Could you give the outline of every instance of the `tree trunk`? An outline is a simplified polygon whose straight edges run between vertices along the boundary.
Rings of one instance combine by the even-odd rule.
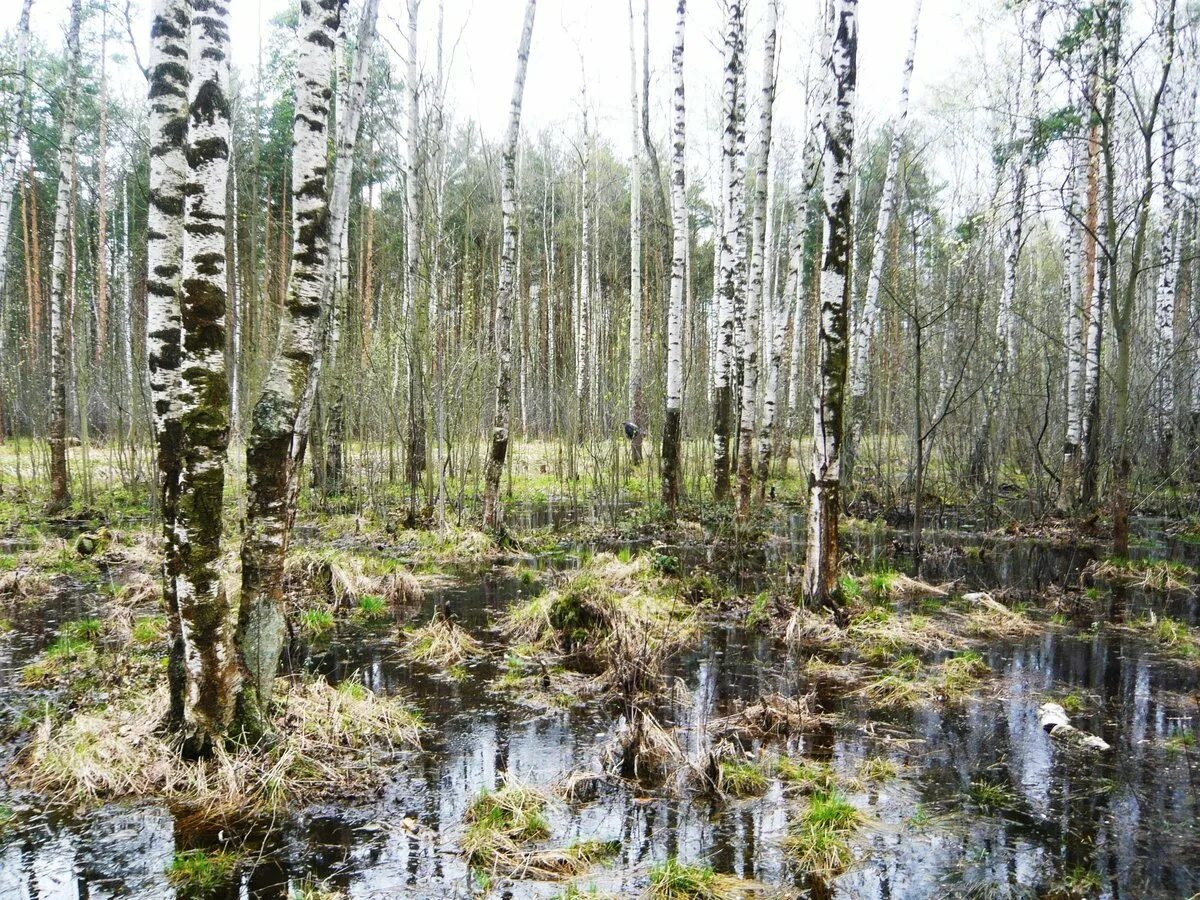
[[[642,391],[642,328],[641,213],[640,110],[637,71],[637,59],[633,2],[629,0],[630,36],[631,153],[630,162],[630,282],[629,359],[629,377],[628,394],[629,420],[634,426],[631,442],[631,463],[636,466],[641,464],[643,436],[645,427]]]
[[[175,526],[183,448],[179,408],[181,348],[181,311],[180,307],[184,210],[184,185],[187,175],[186,144],[187,130],[191,7],[188,0],[155,0],[150,58],[150,160],[147,241],[147,354],[152,415],[156,444],[163,536],[163,596],[170,627],[168,670],[171,721],[178,727],[183,727],[185,681],[183,662],[183,637],[176,590],[179,562]]]
[[[191,37],[191,70],[184,219],[181,318],[182,347],[179,410],[184,446],[175,529],[179,556],[176,586],[181,626],[185,680],[182,727],[186,752],[204,754],[225,734],[232,719],[239,677],[234,641],[235,613],[220,571],[223,502],[230,405],[225,358],[227,293],[225,230],[229,148],[231,137],[228,91],[230,41],[228,4],[222,0],[211,0],[202,5],[192,0]]]
[[[760,311],[774,299],[764,289],[764,269],[767,250],[765,229],[769,194],[769,168],[773,107],[775,91],[775,50],[778,9],[776,0],[768,0],[767,30],[764,42],[762,104],[760,114],[760,140],[758,153],[753,216],[753,231],[745,337],[742,350],[743,378],[741,388],[741,411],[739,427],[737,516],[742,521],[748,517],[752,498],[756,404],[758,389],[758,360]]]
[[[857,446],[865,424],[870,353],[877,329],[880,311],[879,291],[886,254],[886,245],[898,199],[898,169],[906,131],[911,81],[914,66],[922,1],[914,1],[908,52],[902,73],[899,103],[892,127],[892,132],[873,243],[865,296],[853,330],[850,372],[850,413],[845,445],[845,481],[850,482]]]
[[[285,634],[283,611],[283,575],[292,509],[289,504],[290,481],[299,477],[299,465],[290,459],[295,422],[312,370],[318,342],[329,257],[330,211],[326,176],[331,73],[342,4],[337,0],[315,0],[302,5],[297,31],[299,44],[296,74],[292,164],[292,255],[286,303],[280,325],[280,353],[272,363],[269,378],[254,408],[252,428],[247,443],[247,514],[242,549],[242,592],[238,620],[238,647],[243,677],[238,726],[253,736],[266,729],[266,715]]]
[[[71,196],[76,168],[76,141],[77,91],[79,60],[80,0],[72,0],[70,24],[67,37],[66,103],[59,148],[59,182],[57,190],[51,272],[50,336],[51,344],[50,403],[50,512],[62,511],[70,501],[69,479],[66,459],[67,393],[69,354],[69,328],[68,312],[73,304],[68,292],[73,282],[69,273]]]
[[[671,195],[673,232],[669,314],[668,312],[666,403],[661,452],[662,462],[662,499],[673,518],[679,497],[679,480],[683,366],[682,359],[685,259],[688,231],[685,154],[686,146],[685,88],[683,66],[686,14],[686,0],[678,0],[674,45],[672,51],[672,72],[674,84]]]
[[[738,118],[738,94],[742,64],[740,41],[743,29],[742,0],[728,0],[725,38],[724,109],[724,128],[722,142],[722,198],[724,227],[720,236],[720,291],[717,316],[716,359],[713,421],[714,433],[714,493],[717,500],[728,499],[730,491],[730,449],[736,332],[737,249],[742,218],[736,211],[738,193],[736,188],[737,174],[736,158],[739,127]]]
[[[510,326],[514,296],[517,225],[515,217],[516,189],[515,171],[523,95],[535,13],[536,0],[527,0],[519,48],[501,169],[501,212],[502,246],[497,302],[496,340],[498,345],[495,402],[491,447],[485,473],[484,526],[498,533],[503,527],[503,508],[499,494],[500,481],[507,455],[510,426],[511,343]],[[581,416],[585,408],[581,402]]]
[[[814,402],[813,457],[809,481],[809,518],[803,592],[808,602],[838,604],[841,598],[838,577],[839,546],[838,531],[841,444],[848,355],[848,309],[851,285],[850,272],[852,232],[850,184],[853,149],[853,111],[857,77],[857,0],[839,0],[830,62],[832,93],[827,109],[823,197],[825,227],[821,271],[821,311],[818,341],[818,372],[817,395]]]

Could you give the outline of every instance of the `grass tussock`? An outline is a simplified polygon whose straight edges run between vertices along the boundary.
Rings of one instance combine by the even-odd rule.
[[[783,840],[783,848],[801,871],[823,879],[831,878],[843,872],[854,860],[849,841],[865,822],[863,814],[835,789],[827,792],[815,793],[799,817],[791,823],[788,834]]]
[[[769,786],[769,780],[762,767],[750,761],[742,760],[727,760],[720,763],[719,788],[721,792],[737,798],[759,797],[766,793]]]
[[[649,885],[645,894],[646,900],[736,900],[750,896],[757,892],[761,886],[754,882],[728,875],[716,873],[711,866],[703,864],[686,864],[672,857],[650,869]]]
[[[743,743],[778,738],[785,738],[812,729],[824,721],[823,717],[813,710],[813,701],[811,697],[788,698],[780,695],[765,695],[728,716],[714,720],[708,726],[709,735],[716,740],[730,739]]]
[[[409,660],[443,669],[449,669],[479,654],[482,649],[482,643],[449,617],[436,612],[429,623],[408,633],[403,640],[401,651]]]
[[[336,608],[358,610],[363,606],[364,598],[376,598],[387,607],[414,605],[424,601],[424,592],[419,583],[411,573],[403,569],[381,572],[369,572],[367,562],[363,558],[340,552],[302,551],[289,556],[285,572],[286,584],[289,592],[295,596],[331,601]]]
[[[465,815],[466,828],[461,844],[470,865],[489,879],[499,877],[552,880],[579,876],[594,865],[620,853],[620,841],[581,840],[564,847],[544,847],[532,846],[551,837],[546,815],[549,801],[547,795],[535,788],[508,778],[497,790],[484,790],[469,806]]]
[[[1175,658],[1186,661],[1200,662],[1200,635],[1197,630],[1181,620],[1167,616],[1158,616],[1152,612],[1130,624],[1132,629],[1154,641],[1161,650]]]
[[[1194,593],[1195,569],[1174,561],[1158,559],[1130,559],[1122,557],[1109,557],[1092,561],[1086,568],[1084,574],[1093,578],[1150,591],[1163,592],[1174,592],[1185,591]]]
[[[271,745],[251,746],[236,743],[217,747],[210,759],[191,761],[181,758],[177,739],[163,728],[168,708],[166,688],[120,698],[105,707],[81,711],[61,723],[48,717],[36,726],[30,742],[16,762],[13,774],[19,782],[62,803],[86,803],[152,796],[212,819],[238,818],[333,794],[342,796],[370,789],[381,770],[373,761],[374,755],[417,746],[422,725],[419,715],[399,699],[377,696],[357,682],[345,682],[335,687],[323,681],[280,682],[278,687],[278,712],[273,724],[277,738]]]
[[[878,706],[913,706],[932,701],[960,702],[977,690],[983,677],[989,672],[989,667],[978,653],[967,651],[947,658],[937,666],[927,667],[916,656],[909,654],[900,657],[887,668],[864,682],[856,692]]]
[[[234,878],[239,859],[237,854],[229,851],[210,851],[196,849],[176,852],[167,871],[167,878],[181,900],[201,900],[205,898],[218,896],[229,890]]]

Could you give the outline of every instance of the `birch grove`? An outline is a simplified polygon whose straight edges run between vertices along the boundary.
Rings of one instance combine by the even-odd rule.
[[[189,758],[218,759],[238,746],[277,747],[296,683],[340,661],[312,648],[384,623],[408,652],[409,627],[468,628],[475,610],[438,584],[417,604],[430,569],[565,552],[559,531],[603,548],[654,546],[656,569],[736,567],[741,581],[782,572],[753,602],[764,633],[824,605],[836,627],[854,603],[840,579],[860,560],[843,547],[839,521],[887,522],[905,577],[941,578],[925,553],[950,521],[973,521],[982,532],[1037,523],[1093,538],[1123,560],[1151,514],[1186,533],[1200,462],[1200,229],[1197,126],[1198,10],[1177,0],[989,0],[963,22],[921,0],[867,11],[857,1],[561,4],[530,69],[535,0],[522,4],[523,18],[453,0],[304,0],[281,15],[226,1],[21,0],[0,17],[0,430],[0,511],[12,508],[10,529],[52,528],[64,575],[94,567],[110,595],[151,598],[105,639],[141,628],[161,636],[166,725],[159,731]],[[495,14],[518,40],[515,79],[490,64]],[[0,592],[15,595],[27,568],[15,549]],[[756,552],[764,534],[798,554],[790,563]],[[456,681],[476,670],[459,661],[429,668]],[[329,592],[319,608],[297,605],[314,584]],[[127,534],[152,528],[136,556]]]

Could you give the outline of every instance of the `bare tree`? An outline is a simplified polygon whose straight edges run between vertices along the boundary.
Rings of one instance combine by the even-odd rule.
[[[498,345],[494,416],[490,450],[485,475],[484,526],[498,532],[503,526],[503,508],[499,494],[500,480],[507,455],[510,430],[511,339],[510,327],[514,294],[517,224],[515,219],[516,189],[516,162],[524,87],[535,15],[536,0],[527,0],[517,59],[509,119],[501,161],[502,248],[497,299],[496,341]]]
[[[830,65],[832,89],[825,130],[823,205],[825,225],[821,272],[821,303],[818,339],[818,378],[814,409],[812,469],[809,478],[809,516],[803,592],[808,601],[838,604],[840,458],[848,355],[848,310],[851,286],[851,168],[858,43],[857,0],[838,0]]]

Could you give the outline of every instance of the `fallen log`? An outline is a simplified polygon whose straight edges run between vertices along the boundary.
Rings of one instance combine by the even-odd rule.
[[[1078,729],[1071,725],[1068,715],[1061,705],[1047,702],[1039,706],[1038,713],[1040,727],[1054,738],[1084,749],[1099,752],[1111,749],[1110,745],[1100,737]]]

